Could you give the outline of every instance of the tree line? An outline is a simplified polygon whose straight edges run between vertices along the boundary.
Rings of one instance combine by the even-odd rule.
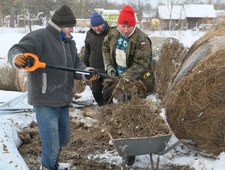
[[[90,13],[94,11],[95,8],[114,9],[121,9],[125,4],[125,3],[111,0],[0,0],[0,27],[2,27],[4,23],[4,18],[8,16],[10,19],[10,27],[15,27],[15,21],[18,16],[22,16],[28,18],[36,18],[38,14],[40,14],[41,13],[43,17],[50,17],[51,13],[56,9],[63,5],[64,4],[69,6],[72,10],[77,18],[85,19],[89,18]],[[129,1],[125,1],[132,6],[133,6],[137,13],[137,17],[140,18],[142,17],[142,10],[147,8],[151,9],[151,7],[150,3],[146,4],[147,1],[145,1],[145,5],[143,0],[127,0]]]
[[[114,9],[121,9],[125,5],[130,4],[135,9],[137,16],[138,20],[141,20],[144,11],[151,11],[153,7],[149,4],[151,0],[0,0],[0,27],[4,26],[4,18],[9,17],[7,18],[11,20],[9,26],[12,27],[18,26],[17,19],[19,17],[24,17],[24,22],[26,22],[37,17],[40,14],[48,20],[54,10],[58,8],[64,4],[69,6],[73,11],[76,17],[82,19],[88,19],[91,12],[93,12],[95,8]],[[215,9],[224,9],[225,7],[221,0],[217,0],[214,4]],[[181,3],[182,2],[179,0],[167,0],[166,4],[172,5]],[[185,0],[182,3],[190,4],[191,3],[195,3],[195,0]],[[165,5],[165,1],[166,0],[162,0],[164,3],[160,1],[159,5]],[[206,0],[208,4],[212,4],[212,0]],[[27,23],[22,24],[27,26]]]

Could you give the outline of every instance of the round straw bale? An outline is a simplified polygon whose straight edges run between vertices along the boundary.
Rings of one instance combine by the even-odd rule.
[[[158,61],[160,56],[160,51],[164,43],[164,42],[168,37],[150,36],[152,37],[150,37],[152,44],[152,56],[154,61]]]
[[[157,42],[157,38],[151,38],[153,39],[152,43],[154,48],[153,53],[152,54],[157,55],[158,60],[156,60],[155,68],[156,84],[156,91],[158,94],[160,99],[164,99],[163,98],[169,85],[176,75],[179,70],[185,56],[187,52],[187,48],[185,48],[183,44],[179,42],[180,41],[175,38],[171,37],[168,37],[164,38],[160,38]],[[156,51],[155,48],[156,48],[158,49]]]
[[[76,93],[80,93],[84,91],[86,84],[83,80],[75,80],[74,83],[73,93],[75,94]]]
[[[22,69],[18,69],[16,70],[16,74],[18,81],[18,87],[19,85],[18,89],[20,92],[20,90],[24,92],[25,91],[27,91],[27,71],[26,71]]]
[[[190,50],[188,50],[187,57],[191,55],[191,54],[195,52],[198,47],[207,42],[212,38],[215,37],[220,37],[225,35],[225,19],[223,20],[216,25],[215,26],[214,28],[210,29],[200,38],[190,47]]]
[[[74,84],[73,93],[76,94],[74,93],[79,93],[83,92],[87,83],[88,82],[84,82],[83,80],[75,80]],[[79,54],[80,57],[83,61],[84,54],[84,50],[85,50],[84,46],[82,46]]]
[[[16,71],[17,70],[13,68],[8,66],[2,66],[4,67],[0,67],[0,89],[3,90],[17,91],[20,90],[20,86],[19,85],[17,76]]]
[[[224,151],[225,145],[225,93],[225,36],[215,37],[211,36],[211,38],[202,37],[201,40],[205,39],[205,43],[199,41],[192,47],[194,51],[190,53],[191,55],[186,59],[168,91],[167,95],[165,98],[165,105],[168,123],[175,134],[179,139],[189,139],[196,143],[197,149],[208,153],[217,155]]]

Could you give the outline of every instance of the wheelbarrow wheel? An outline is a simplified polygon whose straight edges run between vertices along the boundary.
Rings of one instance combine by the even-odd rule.
[[[135,156],[127,156],[125,161],[128,166],[132,166],[135,161]]]

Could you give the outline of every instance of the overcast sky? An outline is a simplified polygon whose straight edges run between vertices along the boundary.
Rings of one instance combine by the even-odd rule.
[[[174,2],[179,2],[179,3],[183,2],[194,3],[225,3],[225,0],[174,0]],[[144,2],[150,3],[153,8],[155,8],[159,3],[162,4],[167,4],[171,2],[173,0],[141,0]],[[131,0],[124,0],[120,1],[116,0],[110,0],[116,3],[126,3],[130,1]],[[135,0],[133,1],[137,1],[139,0]]]
[[[225,0],[174,0],[174,2],[178,2],[180,3],[184,2],[191,3],[224,3],[225,1]],[[153,6],[151,7],[155,7],[158,6],[156,5],[160,3],[163,4],[167,4],[171,2],[173,0],[142,0],[145,1],[151,2],[149,3]]]

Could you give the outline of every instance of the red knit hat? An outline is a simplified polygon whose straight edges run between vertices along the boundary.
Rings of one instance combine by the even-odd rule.
[[[135,26],[136,24],[135,12],[133,8],[131,6],[127,5],[126,7],[125,5],[122,9],[118,18],[118,24],[131,26]]]

